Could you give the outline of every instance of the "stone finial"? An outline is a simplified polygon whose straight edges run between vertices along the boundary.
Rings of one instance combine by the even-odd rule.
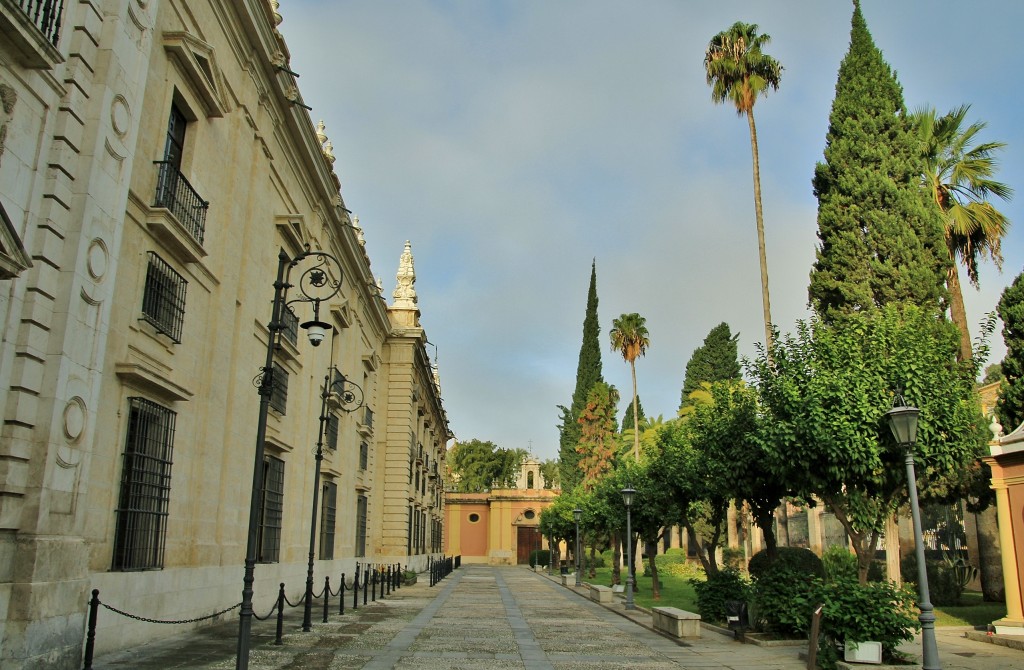
[[[401,256],[397,276],[397,285],[393,293],[394,302],[393,308],[417,310],[417,297],[414,286],[415,280],[414,260],[411,250],[411,243],[407,239]]]
[[[354,215],[352,218],[352,226],[355,231],[357,239],[361,246],[365,247],[365,243],[366,245],[363,229],[360,227],[358,215]]]
[[[321,146],[321,148],[328,139],[325,133],[326,128],[323,120],[322,119],[316,124],[315,130],[316,136]]]
[[[332,142],[328,139],[323,146],[322,152],[327,161],[331,164],[335,162],[336,158],[333,152],[333,146]]]
[[[993,436],[992,440],[997,440],[1003,436],[1003,426],[999,423],[995,414],[992,414],[991,418],[991,422],[989,428]]]
[[[282,23],[283,19],[282,15],[279,13],[280,3],[276,0],[270,0],[270,4],[272,11],[275,29]]]
[[[440,380],[438,367],[436,362],[431,364],[431,369],[433,381],[438,397],[442,397]]]

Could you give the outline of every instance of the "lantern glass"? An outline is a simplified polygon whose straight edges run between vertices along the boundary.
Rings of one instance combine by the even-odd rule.
[[[621,493],[624,504],[627,508],[631,507],[636,492],[632,487],[627,487],[623,489],[622,488]]]

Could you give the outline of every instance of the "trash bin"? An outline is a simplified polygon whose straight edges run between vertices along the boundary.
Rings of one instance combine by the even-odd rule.
[[[561,575],[565,575],[569,574],[568,565],[566,560],[561,560],[560,565],[560,573]]]
[[[749,621],[747,607],[745,602],[737,600],[727,600],[725,604],[727,625],[730,630],[743,632],[749,627]]]

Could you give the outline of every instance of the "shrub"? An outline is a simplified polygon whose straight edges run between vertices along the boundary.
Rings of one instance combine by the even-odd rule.
[[[742,548],[727,547],[723,547],[721,551],[722,562],[725,567],[740,570],[746,554]]]
[[[858,561],[856,555],[844,546],[834,545],[824,551],[821,558],[826,580],[831,583],[843,580],[856,581],[858,577]]]
[[[930,597],[932,604],[942,606],[959,605],[964,588],[955,568],[943,561],[936,561],[926,560],[926,568]],[[901,573],[904,581],[917,584],[918,579],[916,555],[911,553],[901,561]]]
[[[766,550],[759,551],[749,561],[748,570],[751,577],[755,579],[772,564],[790,569],[805,576],[811,575],[823,578],[824,572],[821,559],[809,549],[798,547],[777,547],[777,556],[774,562],[770,560]]]
[[[534,568],[538,566],[546,566],[550,564],[550,550],[545,549],[543,550],[532,550],[529,557],[529,565]]]
[[[759,628],[787,637],[806,637],[813,611],[821,601],[821,580],[815,576],[809,578],[806,572],[786,565],[780,560],[767,567],[753,583],[751,590],[758,621],[753,623]]]
[[[703,569],[698,562],[688,560],[684,551],[678,548],[673,548],[668,550],[665,554],[660,554],[654,558],[659,572],[659,576],[665,574],[688,579],[691,578],[703,578]]]
[[[726,620],[726,602],[732,600],[746,601],[749,593],[749,584],[745,578],[738,570],[725,569],[709,576],[704,580],[693,578],[689,580],[696,593],[698,610],[703,620],[722,622]]]
[[[913,613],[914,594],[909,587],[896,587],[893,582],[886,581],[861,585],[855,580],[845,580],[825,585],[815,579],[819,586],[819,593],[823,603],[818,660],[820,666],[826,670],[833,668],[846,642],[879,641],[883,650],[883,663],[901,659],[896,649],[899,644],[912,638],[919,625]]]

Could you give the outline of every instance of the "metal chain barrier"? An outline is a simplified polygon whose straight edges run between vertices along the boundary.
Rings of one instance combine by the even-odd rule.
[[[179,620],[163,620],[144,617],[126,612],[104,603],[100,602],[99,604],[106,609],[128,618],[149,623],[164,624],[186,624],[195,623],[214,618],[238,608],[241,607],[241,602],[212,614],[206,616]],[[271,613],[274,613],[272,608]]]

